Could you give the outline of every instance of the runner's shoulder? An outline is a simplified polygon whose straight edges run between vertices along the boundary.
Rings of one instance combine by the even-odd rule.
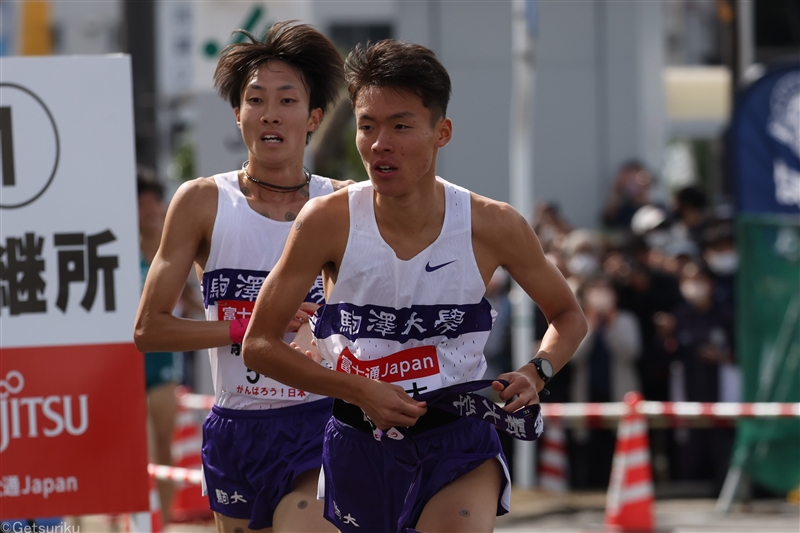
[[[297,219],[320,230],[328,230],[337,229],[339,225],[343,222],[349,225],[349,207],[347,186],[344,186],[330,194],[313,198],[306,203],[298,215]]]
[[[490,236],[495,236],[500,232],[507,231],[516,227],[528,224],[524,217],[514,208],[508,203],[496,200],[471,192],[472,221],[473,231],[481,234],[485,233]]]
[[[212,205],[216,207],[218,196],[218,190],[214,177],[199,177],[188,181],[180,185],[175,194],[171,203],[175,203],[186,204],[187,208],[200,209],[208,207]]]

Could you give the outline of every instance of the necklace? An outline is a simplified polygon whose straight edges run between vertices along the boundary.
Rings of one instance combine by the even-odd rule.
[[[304,165],[303,168],[306,178],[305,182],[294,186],[284,186],[276,185],[254,178],[246,171],[249,164],[249,159],[243,163],[242,167],[245,177],[249,180],[266,189],[271,190],[274,192],[283,193],[288,193],[298,191],[310,183],[311,175],[309,170]]]

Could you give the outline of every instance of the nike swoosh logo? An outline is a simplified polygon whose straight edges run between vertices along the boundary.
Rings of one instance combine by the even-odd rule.
[[[458,260],[452,260],[454,261],[447,262],[439,265],[433,266],[431,266],[429,262],[426,264],[425,268],[426,272],[433,272],[439,269],[456,261]]]

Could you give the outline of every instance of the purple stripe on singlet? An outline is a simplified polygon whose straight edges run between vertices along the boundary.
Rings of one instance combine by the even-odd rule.
[[[318,310],[315,328],[315,335],[319,340],[334,335],[341,335],[352,341],[362,338],[373,338],[397,341],[403,343],[409,340],[424,340],[438,336],[456,338],[466,333],[489,332],[492,326],[492,306],[485,298],[478,303],[457,305],[416,305],[401,309],[375,305],[358,306],[348,303],[328,304]]]
[[[255,301],[262,284],[268,275],[269,271],[238,269],[218,269],[203,274],[202,283],[202,289],[204,297],[204,303],[206,308],[220,300],[230,300]],[[303,301],[321,304],[325,303],[322,278],[318,276],[306,297]]]

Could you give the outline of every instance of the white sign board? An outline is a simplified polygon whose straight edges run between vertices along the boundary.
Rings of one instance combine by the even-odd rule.
[[[132,330],[140,293],[137,213],[130,57],[110,56],[0,58],[0,241],[0,348],[77,345],[132,342]]]

